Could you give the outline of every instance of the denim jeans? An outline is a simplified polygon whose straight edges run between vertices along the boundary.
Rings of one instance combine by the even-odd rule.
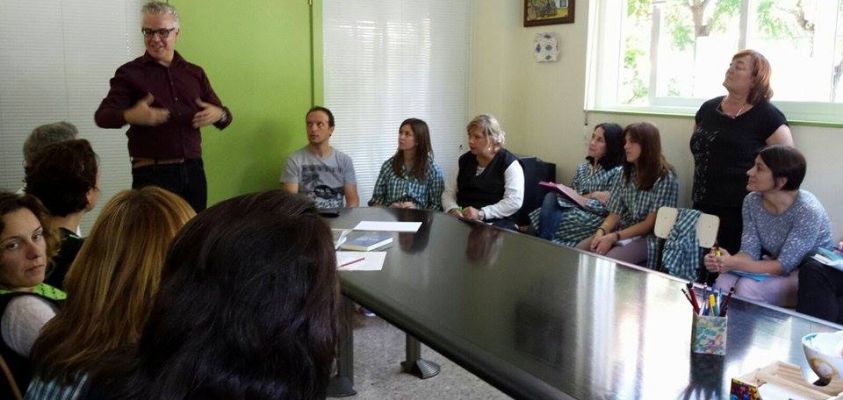
[[[544,239],[551,240],[558,227],[562,217],[562,210],[558,205],[557,196],[554,192],[550,192],[545,195],[540,211],[540,214],[538,224],[538,236]]]

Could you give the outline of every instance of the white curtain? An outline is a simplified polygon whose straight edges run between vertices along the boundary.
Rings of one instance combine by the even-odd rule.
[[[126,145],[125,130],[105,130],[95,127],[93,114],[109,88],[109,80],[120,65],[142,54],[144,49],[140,27],[140,0],[109,1],[77,0],[0,0],[0,189],[15,191],[21,187],[24,174],[22,146],[32,129],[41,124],[65,120],[76,125],[82,138],[89,140],[100,158],[101,188],[100,207],[118,191],[131,187],[130,167]],[[83,231],[87,232],[98,211],[94,210],[83,221]]]
[[[456,163],[466,138],[469,41],[469,0],[399,0],[383,1],[361,0],[325,0],[323,6],[324,70],[325,105],[332,110],[336,119],[336,128],[331,140],[333,146],[348,154],[353,160],[357,175],[361,205],[365,205],[371,197],[372,189],[382,163],[396,152],[399,126],[404,119],[413,117],[425,120],[429,126],[436,161],[447,173]]]

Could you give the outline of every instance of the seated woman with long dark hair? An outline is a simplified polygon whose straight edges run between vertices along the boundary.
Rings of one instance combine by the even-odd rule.
[[[606,207],[613,186],[617,177],[622,171],[621,165],[624,159],[624,145],[623,128],[613,123],[602,123],[595,127],[588,145],[586,161],[577,167],[571,186],[575,190],[586,200],[585,207],[581,208],[565,197],[551,191],[545,196],[542,206],[530,213],[531,229],[538,236],[563,245],[574,246],[594,232],[608,214]]]
[[[313,203],[305,197],[278,190],[229,199],[203,211],[180,231],[168,252],[159,293],[137,345],[111,354],[90,377],[87,391],[80,399],[324,399],[334,358],[337,334],[339,290],[331,230],[319,216]]]
[[[69,400],[75,398],[91,369],[100,362],[105,352],[137,342],[157,292],[167,249],[178,231],[195,213],[188,203],[180,197],[161,188],[150,186],[137,190],[129,190],[119,193],[105,205],[67,275],[66,288],[71,293],[59,313],[45,325],[32,350],[34,377],[26,394],[27,399]]]
[[[596,230],[592,236],[581,241],[576,247],[631,263],[653,267],[657,257],[657,242],[653,233],[658,209],[663,206],[676,207],[678,195],[678,183],[672,167],[662,154],[659,131],[652,123],[642,122],[629,125],[624,129],[626,161],[623,166],[623,175],[613,188],[607,207],[610,213]]]
[[[751,192],[743,200],[743,230],[740,251],[732,256],[726,249],[713,250],[704,259],[706,268],[711,272],[720,273],[715,284],[725,292],[734,286],[736,295],[752,300],[787,307],[796,306],[799,273],[798,268],[804,258],[819,247],[833,247],[830,219],[824,208],[814,195],[807,191],[799,189],[806,172],[806,162],[804,156],[795,148],[784,145],[772,145],[764,148],[756,157],[754,166],[747,172],[748,177],[747,190]]]
[[[438,211],[442,209],[441,202],[441,197],[444,187],[444,177],[441,169],[434,161],[433,153],[428,125],[422,119],[410,118],[403,121],[399,129],[398,149],[393,157],[384,162],[377,178],[369,206],[386,206],[400,208],[411,208],[428,209]]]

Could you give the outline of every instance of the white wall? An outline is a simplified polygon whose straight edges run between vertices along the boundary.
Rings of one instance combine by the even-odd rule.
[[[680,206],[689,206],[692,177],[692,163],[689,146],[693,117],[665,117],[595,113],[586,114],[583,110],[585,84],[588,12],[589,1],[581,0],[576,1],[575,23],[523,28],[523,0],[485,0],[474,2],[470,77],[469,115],[487,112],[496,115],[507,133],[507,148],[518,153],[536,155],[545,160],[556,163],[558,179],[568,182],[573,175],[575,166],[583,160],[587,138],[594,124],[610,121],[623,125],[644,119],[660,127],[665,155],[676,168],[680,181]],[[839,170],[843,172],[843,129],[795,125],[791,127],[797,146],[808,158],[808,174],[802,187],[816,194],[827,209],[833,223],[837,240],[843,233],[843,203]],[[532,55],[533,36],[540,32],[555,32],[559,41],[560,59],[554,63],[536,63]]]

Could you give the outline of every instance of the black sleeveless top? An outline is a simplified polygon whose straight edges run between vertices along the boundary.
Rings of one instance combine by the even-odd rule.
[[[516,157],[506,149],[500,149],[492,160],[479,175],[475,174],[479,165],[476,156],[469,152],[462,155],[458,161],[459,171],[457,177],[457,204],[462,207],[469,207],[479,208],[499,202],[503,197],[505,190],[505,171],[512,163],[518,161]]]

